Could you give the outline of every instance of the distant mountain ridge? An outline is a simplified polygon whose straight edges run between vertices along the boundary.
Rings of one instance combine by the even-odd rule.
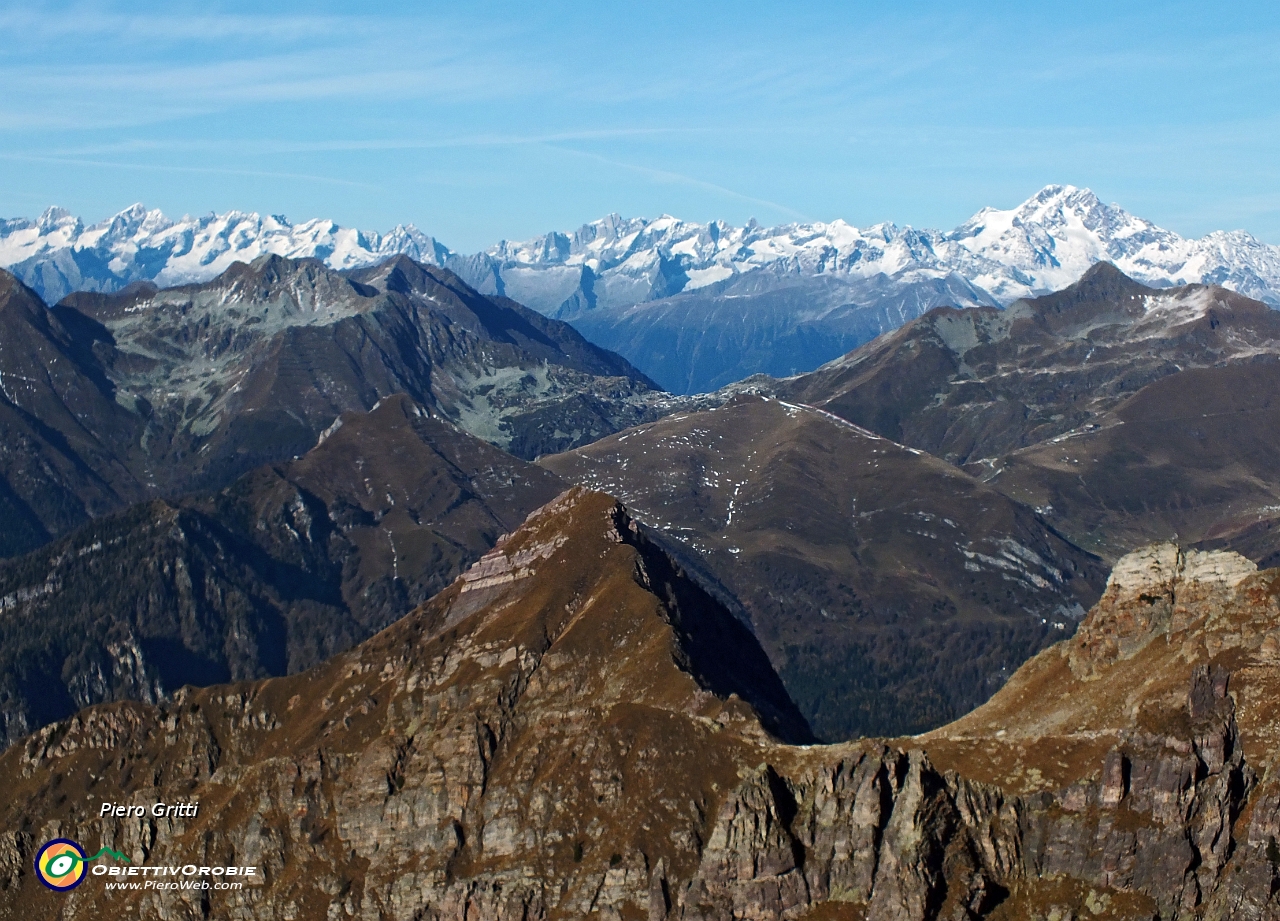
[[[596,305],[611,306],[652,300],[725,282],[736,276],[762,270],[781,275],[837,275],[869,279],[881,275],[909,281],[957,276],[973,286],[975,302],[1001,303],[1065,288],[1098,261],[1110,261],[1140,282],[1159,287],[1196,282],[1220,284],[1269,303],[1280,304],[1280,247],[1263,243],[1244,231],[1216,231],[1200,239],[1188,239],[1100,200],[1091,190],[1051,184],[1012,210],[985,208],[950,232],[881,223],[862,230],[841,220],[763,227],[753,222],[739,228],[720,222],[697,224],[666,216],[654,220],[608,217],[588,224],[571,234],[553,233],[521,243],[502,243],[483,254],[503,281],[506,294],[546,313],[550,306],[536,289],[553,287],[525,277],[529,269],[557,267],[586,270],[596,277],[591,289]]]
[[[412,225],[399,225],[387,234],[369,233],[342,227],[329,220],[311,220],[295,225],[282,216],[235,211],[173,221],[160,211],[135,204],[108,219],[88,226],[64,208],[50,207],[36,220],[0,220],[0,265],[9,269],[51,304],[74,291],[112,292],[138,281],[152,281],[161,287],[210,281],[236,262],[248,263],[263,255],[322,259],[331,269],[349,269],[370,266],[402,253],[421,263],[441,265],[450,252]]]
[[[33,291],[0,269],[0,557],[26,552],[100,514],[148,499],[225,486],[246,470],[305,454],[343,412],[371,410],[381,400],[401,392],[481,439],[526,458],[567,449],[660,415],[669,398],[620,357],[590,344],[571,327],[506,299],[481,296],[448,270],[396,256],[372,268],[341,275],[317,260],[267,255],[232,267],[210,282],[161,289],[143,282],[117,293],[80,292],[48,308]]]
[[[842,275],[859,278],[937,279],[955,275],[973,285],[975,302],[1000,303],[1064,288],[1097,261],[1110,261],[1135,280],[1158,287],[1198,282],[1217,284],[1280,306],[1280,246],[1264,243],[1244,231],[1215,231],[1199,239],[1186,238],[1102,201],[1091,190],[1050,184],[1013,209],[984,208],[952,231],[916,229],[887,222],[861,229],[841,220],[764,227],[753,221],[739,228],[721,221],[700,224],[665,215],[655,219],[607,216],[569,232],[556,231],[524,241],[502,241],[477,255],[460,255],[409,223],[383,234],[346,228],[323,218],[293,224],[281,216],[238,211],[172,220],[138,203],[92,226],[61,208],[50,208],[37,219],[0,220],[0,262],[52,302],[71,290],[114,290],[136,280],[152,280],[161,286],[210,280],[236,261],[247,262],[264,254],[318,258],[337,270],[369,266],[401,253],[426,264],[447,265],[485,293],[501,293],[546,313],[635,304],[698,290],[761,270],[777,275]]]
[[[0,262],[51,304],[72,291],[112,291],[143,280],[169,285],[208,281],[237,261],[248,263],[266,254],[322,259],[330,268],[347,271],[371,267],[403,252],[419,263],[446,267],[484,295],[510,298],[545,315],[569,321],[592,342],[620,354],[660,385],[675,393],[709,392],[758,372],[780,377],[807,372],[939,306],[997,306],[1062,289],[1100,262],[1110,262],[1140,283],[1159,288],[1194,283],[1216,284],[1280,307],[1280,246],[1263,243],[1244,231],[1217,231],[1199,239],[1187,239],[1101,200],[1089,190],[1051,184],[1012,210],[984,208],[954,230],[945,232],[884,223],[861,229],[840,220],[764,227],[753,221],[740,228],[719,221],[702,224],[664,215],[656,219],[608,216],[569,232],[553,232],[522,242],[503,241],[476,255],[462,255],[408,224],[383,235],[349,229],[321,219],[294,225],[282,217],[239,212],[173,221],[138,204],[89,228],[62,209],[49,209],[40,219],[0,221]]]
[[[824,410],[878,434],[953,463],[1017,501],[1035,508],[1064,538],[1110,561],[1152,540],[1213,541],[1263,560],[1271,554],[1265,532],[1280,511],[1280,479],[1275,462],[1280,428],[1280,311],[1220,287],[1196,285],[1164,290],[1143,286],[1104,262],[1062,292],[1017,302],[1004,310],[940,308],[814,372],[769,385],[763,377],[742,385]]]

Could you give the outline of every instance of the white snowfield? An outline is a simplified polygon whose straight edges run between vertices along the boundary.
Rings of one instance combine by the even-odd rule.
[[[501,243],[486,252],[503,266],[584,266],[603,278],[615,273],[646,275],[659,260],[679,261],[688,281],[681,290],[689,291],[737,275],[759,270],[809,275],[831,274],[867,278],[879,275],[909,281],[958,275],[1001,304],[1066,287],[1098,261],[1109,261],[1136,280],[1159,287],[1199,282],[1216,284],[1280,305],[1280,246],[1263,243],[1244,231],[1214,232],[1200,239],[1187,239],[1101,201],[1088,189],[1049,185],[1010,211],[985,208],[950,233],[883,223],[862,230],[843,221],[763,227],[688,223],[666,215],[653,221],[609,216],[569,234],[550,234],[524,243]]]
[[[118,287],[133,281],[150,280],[163,287],[205,281],[217,276],[237,261],[247,263],[260,256],[270,254],[296,258],[316,256],[335,269],[355,268],[377,263],[402,252],[421,262],[439,263],[449,252],[412,225],[398,227],[384,235],[343,228],[331,221],[317,219],[294,225],[283,217],[233,211],[220,215],[170,220],[159,211],[136,204],[109,219],[87,227],[63,208],[49,208],[37,221],[19,220],[0,221],[0,264],[11,269],[33,260],[54,259],[63,252],[97,255],[107,272],[120,280]],[[110,291],[111,285],[97,286]]]
[[[1210,282],[1280,306],[1280,246],[1263,243],[1244,231],[1214,232],[1200,239],[1184,238],[1099,200],[1089,189],[1049,185],[1010,211],[985,208],[953,231],[918,230],[884,222],[862,230],[843,221],[735,227],[719,221],[700,225],[665,215],[653,220],[610,215],[569,233],[552,233],[524,242],[505,241],[474,257],[461,257],[409,224],[384,235],[343,228],[325,219],[291,225],[285,218],[238,212],[173,221],[138,204],[103,222],[87,227],[63,209],[50,209],[37,220],[0,221],[0,265],[22,270],[45,260],[55,265],[73,253],[82,280],[63,270],[64,283],[107,290],[144,278],[165,285],[208,280],[236,261],[247,262],[262,254],[319,258],[338,270],[370,265],[402,252],[423,263],[446,265],[465,258],[473,274],[478,261],[514,283],[513,294],[531,285],[559,288],[589,272],[611,304],[621,298],[638,302],[699,289],[756,272],[777,276],[837,276],[852,279],[882,277],[903,284],[958,275],[997,305],[1066,287],[1098,261],[1109,261],[1135,279],[1156,287]],[[649,283],[658,272],[666,279],[660,289]],[[93,276],[91,262],[103,269]]]

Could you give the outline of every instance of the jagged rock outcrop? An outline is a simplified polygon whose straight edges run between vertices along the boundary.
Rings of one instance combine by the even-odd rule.
[[[1069,660],[1073,673],[1080,677],[1096,675],[1098,668],[1119,658],[1131,658],[1152,640],[1185,631],[1194,618],[1215,605],[1245,578],[1258,570],[1256,564],[1236,554],[1183,550],[1173,543],[1160,543],[1136,551],[1119,560],[1111,573],[1099,610],[1077,633],[1070,647]]]
[[[27,870],[35,847],[57,834],[118,848],[143,866],[192,861],[246,862],[261,868],[261,883],[230,892],[113,892],[113,909],[148,918],[681,919],[875,919],[1265,919],[1280,915],[1280,791],[1273,768],[1280,737],[1273,709],[1280,687],[1272,646],[1280,613],[1280,571],[1252,573],[1231,555],[1196,556],[1163,546],[1126,561],[1080,633],[1033,658],[988,705],[923,738],[802,745],[805,728],[754,641],[730,613],[686,579],[612,499],[574,489],[540,511],[444,593],[353,651],[296,677],[188,691],[159,707],[133,703],[94,708],[36,734],[0,758],[9,786],[0,797],[0,917],[92,917],[100,904],[99,877],[53,902]],[[97,803],[108,795],[120,801],[199,800],[199,817],[167,820],[98,818]],[[1111,623],[1138,624],[1123,607],[1170,590],[1176,616],[1147,618],[1117,655],[1091,641]],[[1092,663],[1078,675],[1072,657]]]

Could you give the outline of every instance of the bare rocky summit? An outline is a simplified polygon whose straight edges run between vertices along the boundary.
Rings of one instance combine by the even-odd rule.
[[[748,630],[682,574],[609,497],[574,489],[540,510],[447,591],[361,646],[298,676],[185,691],[163,704],[120,703],[97,707],[37,733],[1,756],[0,918],[95,918],[105,902],[96,876],[67,896],[42,890],[29,869],[35,847],[58,834],[120,849],[138,864],[237,862],[261,866],[262,882],[236,892],[113,892],[111,911],[146,918],[709,919],[1265,919],[1280,913],[1280,787],[1273,775],[1280,739],[1274,706],[1280,692],[1280,571],[1253,572],[1238,557],[1157,547],[1124,562],[1077,635],[1037,655],[984,708],[926,737],[805,745],[806,729]],[[98,819],[98,802],[199,801],[196,818]]]

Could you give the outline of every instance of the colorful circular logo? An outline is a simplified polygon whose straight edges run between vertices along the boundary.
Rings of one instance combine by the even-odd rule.
[[[49,841],[40,848],[35,859],[35,868],[37,876],[45,886],[56,891],[67,891],[74,888],[81,883],[86,875],[85,865],[87,857],[85,852],[78,843],[72,840],[59,838]]]

